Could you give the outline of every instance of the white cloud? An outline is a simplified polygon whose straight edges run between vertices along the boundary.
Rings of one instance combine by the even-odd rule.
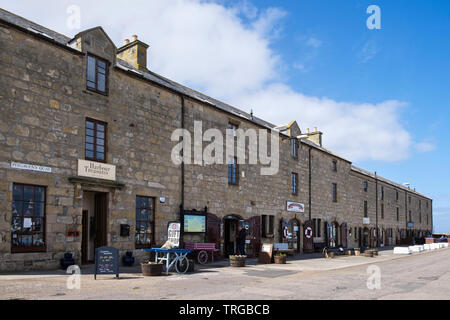
[[[124,39],[138,33],[140,39],[150,45],[148,63],[150,69],[174,80],[192,87],[248,111],[251,107],[256,115],[276,124],[284,124],[291,120],[297,119],[302,128],[317,126],[324,132],[325,146],[353,161],[368,160],[396,161],[408,158],[413,141],[400,120],[400,110],[405,104],[395,100],[376,103],[363,103],[341,102],[325,98],[311,97],[296,91],[281,81],[281,70],[286,67],[278,53],[271,48],[271,41],[278,36],[281,29],[280,22],[288,13],[278,8],[258,9],[248,1],[238,2],[227,8],[219,2],[192,0],[137,0],[130,4],[113,4],[105,0],[95,1],[75,0],[28,2],[0,0],[0,6],[70,36],[79,31],[67,30],[65,18],[67,5],[80,5],[83,30],[101,24],[117,46],[121,46]],[[379,49],[375,42],[368,41],[361,51],[361,61],[366,62],[374,57]],[[323,43],[315,37],[305,37],[305,45],[316,51]],[[309,66],[300,60],[295,66],[302,71]],[[415,147],[427,151],[423,144]],[[46,9],[52,7],[52,15]]]
[[[420,142],[415,145],[416,150],[420,152],[430,152],[435,150],[436,148],[434,144],[427,142]]]
[[[361,104],[345,102],[338,102],[331,99],[306,96],[283,84],[270,85],[258,91],[238,97],[236,101],[253,108],[256,116],[269,119],[276,124],[286,124],[292,120],[297,120],[302,129],[318,126],[323,133],[324,146],[344,156],[353,161],[369,160],[392,161],[397,161],[405,159],[410,156],[411,136],[401,125],[399,119],[399,110],[406,104],[395,100],[374,104],[365,103]]]

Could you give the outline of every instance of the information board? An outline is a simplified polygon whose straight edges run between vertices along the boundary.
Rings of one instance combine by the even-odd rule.
[[[200,215],[184,215],[184,232],[189,233],[205,233],[206,231],[206,216]]]
[[[111,247],[101,247],[96,249],[94,279],[96,279],[96,274],[116,274],[116,278],[119,278],[119,253],[117,248]]]
[[[272,262],[273,252],[273,244],[269,243],[264,243],[261,245],[261,249],[259,253],[258,258],[259,263],[265,264],[269,264]]]

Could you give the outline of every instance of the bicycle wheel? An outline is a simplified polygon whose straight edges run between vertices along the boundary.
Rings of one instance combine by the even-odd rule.
[[[177,259],[177,260],[175,264],[175,268],[178,274],[183,274],[187,272],[189,268],[189,260],[185,257],[184,257]]]
[[[203,265],[207,263],[208,259],[208,255],[207,251],[203,250],[198,253],[198,259],[197,259],[199,263]]]

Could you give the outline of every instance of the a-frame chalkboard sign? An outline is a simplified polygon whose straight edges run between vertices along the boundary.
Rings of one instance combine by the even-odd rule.
[[[96,249],[95,260],[95,265],[94,278],[96,281],[96,274],[116,274],[116,278],[119,279],[119,253],[117,248],[111,247],[101,247]]]

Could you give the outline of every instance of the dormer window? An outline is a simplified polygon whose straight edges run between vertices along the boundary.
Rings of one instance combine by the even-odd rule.
[[[107,95],[107,91],[108,87],[107,85],[108,75],[108,62],[102,59],[89,55],[87,57],[87,83],[86,81],[87,89],[89,90],[97,92],[101,94]]]

